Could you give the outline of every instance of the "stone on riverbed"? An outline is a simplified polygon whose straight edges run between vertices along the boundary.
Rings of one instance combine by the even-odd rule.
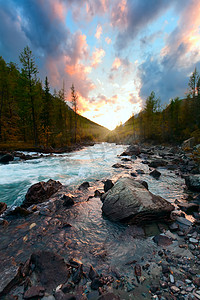
[[[110,190],[102,196],[103,200],[103,204],[102,211],[110,220],[114,221],[118,221],[127,222],[133,224],[140,223],[146,221],[150,221],[162,219],[169,219],[171,211],[174,209],[174,206],[161,197],[155,195],[150,192],[140,183],[132,178],[124,177],[125,178],[120,178]]]
[[[0,216],[7,208],[7,204],[3,202],[0,202]]]
[[[190,176],[186,176],[185,179],[185,183],[189,190],[196,191],[198,191],[199,193],[200,189],[200,175],[194,175]]]
[[[56,181],[51,179],[46,182],[40,182],[33,185],[29,188],[21,207],[26,208],[27,208],[33,204],[36,204],[41,203],[46,201],[61,188],[62,184],[58,181]]]

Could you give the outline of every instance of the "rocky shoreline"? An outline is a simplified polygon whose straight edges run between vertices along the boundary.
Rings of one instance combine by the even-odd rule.
[[[100,198],[105,201],[105,195],[114,190],[116,183],[110,180],[93,184],[89,183],[84,183],[72,194],[63,186],[57,182],[39,183],[33,186],[28,192],[24,203],[13,211],[7,210],[5,205],[1,204],[2,214],[0,221],[0,234],[1,238],[0,251],[0,262],[1,266],[0,281],[0,299],[38,299],[49,300],[82,299],[154,299],[158,300],[193,299],[200,299],[200,224],[199,220],[200,184],[199,166],[192,152],[186,152],[179,148],[168,148],[160,146],[149,147],[132,145],[118,158],[122,161],[116,167],[130,170],[130,180],[134,182],[141,171],[131,172],[131,165],[138,156],[142,159],[142,163],[149,166],[149,176],[153,176],[158,183],[163,171],[156,167],[166,168],[185,178],[186,184],[190,192],[187,198],[175,202],[175,209],[167,223],[155,220],[148,225],[144,224],[125,225],[125,230],[121,239],[133,239],[135,244],[147,245],[142,253],[132,260],[132,255],[120,266],[113,264],[108,252],[102,244],[102,249],[92,249],[92,245],[88,245],[84,251],[79,252],[78,236],[79,236],[76,217],[86,206],[92,208],[97,202],[101,210],[101,203]],[[85,263],[85,256],[90,256],[91,264]],[[192,221],[185,217],[186,212],[192,214]]]

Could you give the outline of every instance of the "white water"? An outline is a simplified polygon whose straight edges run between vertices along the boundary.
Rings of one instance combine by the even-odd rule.
[[[72,153],[68,153],[61,155],[54,155],[50,158],[49,156],[32,160],[22,161],[14,161],[5,165],[0,165],[0,201],[8,204],[9,205],[20,205],[29,187],[33,184],[40,181],[46,181],[49,179],[59,180],[62,184],[67,185],[70,189],[74,189],[84,181],[92,182],[93,181],[112,177],[116,170],[112,168],[113,164],[119,161],[117,157],[126,147],[123,145],[118,145],[105,143],[101,143]]]

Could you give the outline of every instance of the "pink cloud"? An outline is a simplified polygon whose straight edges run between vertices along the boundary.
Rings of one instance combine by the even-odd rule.
[[[115,71],[118,70],[122,63],[120,59],[121,58],[116,57],[112,65],[111,71]]]
[[[105,40],[107,43],[107,44],[111,44],[112,41],[111,40],[109,37],[106,37]]]
[[[103,26],[99,25],[98,24],[95,36],[97,39],[101,39],[100,38],[102,34],[102,27]]]
[[[102,59],[105,55],[105,51],[104,50],[99,48],[99,49],[96,48],[92,55],[92,67],[96,68],[102,61]]]

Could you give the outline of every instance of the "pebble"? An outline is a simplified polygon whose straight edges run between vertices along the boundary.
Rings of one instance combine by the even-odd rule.
[[[179,288],[175,286],[171,286],[170,288],[173,293],[176,294],[174,293],[179,293],[180,291],[180,289]]]
[[[175,282],[174,277],[171,273],[170,275],[170,282],[173,283]]]
[[[194,244],[198,244],[198,240],[193,238],[189,238],[189,242]]]

